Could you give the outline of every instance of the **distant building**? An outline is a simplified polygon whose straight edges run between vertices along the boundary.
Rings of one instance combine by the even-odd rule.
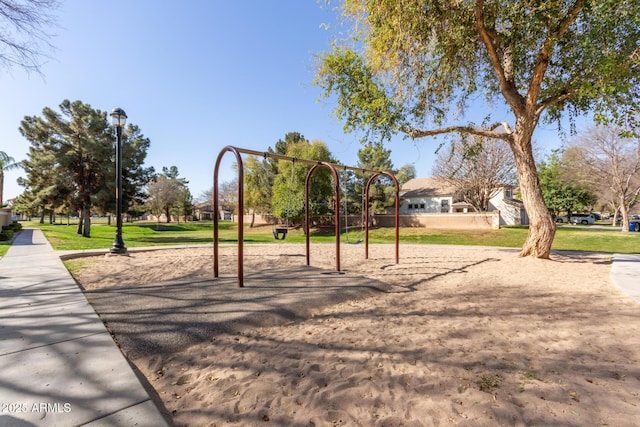
[[[400,205],[399,212],[404,215],[411,214],[434,213],[468,213],[475,212],[474,208],[458,195],[453,187],[436,178],[428,177],[426,178],[415,178],[405,183],[400,190]],[[500,211],[500,225],[527,225],[529,221],[522,202],[513,198],[514,187],[507,185],[496,190],[489,203],[488,211]]]
[[[454,202],[454,188],[446,185],[434,178],[414,178],[403,184],[400,193],[401,202],[399,210],[401,214],[432,213],[451,213]]]
[[[194,218],[198,220],[213,220],[213,207],[210,201],[199,203],[194,206]],[[218,219],[223,220],[231,220],[233,215],[231,211],[219,207],[219,214]]]

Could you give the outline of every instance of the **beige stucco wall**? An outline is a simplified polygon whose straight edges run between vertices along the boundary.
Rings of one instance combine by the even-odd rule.
[[[6,226],[10,224],[12,222],[11,219],[11,209],[9,208],[1,208],[0,211],[0,227]]]
[[[500,213],[497,211],[493,212],[473,213],[430,213],[403,215],[399,215],[400,227],[416,227],[450,229],[498,229],[500,226]],[[395,215],[375,215],[373,219],[374,226],[389,227],[395,227]],[[255,221],[255,225],[268,224],[273,224],[273,217],[256,215]],[[361,216],[349,216],[348,223],[350,227],[357,227],[361,226]],[[244,223],[247,224],[251,222],[251,215],[244,215]],[[237,217],[234,215],[233,221],[237,222]],[[330,220],[334,217],[326,217]],[[341,217],[342,222],[345,217]]]
[[[498,229],[500,220],[499,211],[494,212],[472,213],[442,213],[403,215],[399,215],[400,227],[418,227],[448,229]],[[374,225],[385,227],[393,227],[395,223],[395,219],[394,215],[376,215],[374,218]]]

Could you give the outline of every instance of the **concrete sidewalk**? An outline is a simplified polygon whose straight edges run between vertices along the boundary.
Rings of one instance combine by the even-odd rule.
[[[166,426],[170,424],[155,405],[99,318],[39,229],[24,229],[17,236],[8,252],[0,261],[0,426]]]
[[[612,280],[619,289],[640,304],[640,255],[636,254],[614,254],[611,275]]]

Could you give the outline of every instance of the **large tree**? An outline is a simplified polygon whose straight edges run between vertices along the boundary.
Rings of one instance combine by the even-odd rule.
[[[581,180],[586,183],[596,188],[600,188],[604,197],[612,202],[615,211],[620,212],[622,219],[622,231],[629,231],[629,211],[640,203],[640,139],[636,137],[628,137],[621,128],[610,126],[597,126],[586,130],[578,137],[572,140],[571,145],[572,160],[579,171]]]
[[[358,152],[358,167],[374,170],[394,172],[393,164],[390,158],[391,150],[385,148],[381,141],[366,141]],[[392,206],[395,202],[394,192],[396,187],[386,179],[379,179],[374,183],[374,187],[370,191],[370,200],[367,201],[367,205],[371,207],[372,212],[381,214],[385,212],[388,207]],[[362,194],[368,178],[366,175],[357,173],[357,183],[354,187],[358,194]],[[362,207],[357,211],[359,212],[364,208]]]
[[[304,196],[305,180],[308,172],[312,166],[301,162],[296,163],[279,159],[278,174],[275,178],[272,193],[272,203],[273,215],[287,222],[300,222],[304,214]],[[310,183],[310,211],[312,215],[322,215],[333,212],[334,207],[332,203],[334,192],[331,174],[327,168],[321,168],[313,173]],[[304,140],[291,144],[287,148],[285,155],[298,158],[336,163],[327,146],[321,141],[310,142]]]
[[[58,170],[54,151],[45,150],[43,146],[36,142],[32,142],[27,158],[21,163],[26,174],[26,178],[22,177],[18,178],[18,184],[26,188],[14,202],[14,208],[20,212],[40,216],[40,223],[44,223],[45,216],[49,214],[51,223],[54,211],[67,208],[67,212],[76,209],[71,200],[71,187],[68,174]]]
[[[596,202],[597,198],[592,187],[584,182],[576,171],[566,160],[566,151],[554,150],[547,156],[546,160],[538,165],[538,173],[545,202],[551,213],[555,216],[566,214],[569,221],[573,213],[582,211],[593,206]]]
[[[38,207],[44,217],[45,211],[79,211],[78,233],[90,238],[91,210],[108,211],[114,200],[115,178],[115,141],[113,129],[107,120],[107,114],[82,102],[64,100],[59,107],[59,112],[47,107],[43,109],[42,116],[26,116],[21,123],[20,132],[30,143],[28,158],[22,162],[27,177],[21,181],[28,192],[20,202],[31,209]],[[140,199],[140,190],[154,169],[142,167],[150,143],[141,133],[138,127],[130,124],[123,132],[123,151],[126,155],[123,165],[123,199],[127,205]]]
[[[162,173],[156,176],[153,181],[149,183],[147,187],[148,201],[148,206],[152,213],[156,215],[159,222],[159,217],[164,213],[167,223],[171,223],[171,213],[176,212],[179,214],[184,214],[191,209],[192,198],[187,186],[188,182],[185,178],[179,177],[179,172],[176,166],[162,167]]]
[[[99,110],[94,110],[91,106],[80,101],[71,102],[65,99],[59,106],[60,112],[47,107],[43,109],[42,117],[25,117],[20,126],[20,132],[32,145],[29,155],[36,164],[40,163],[39,157],[54,156],[54,180],[59,182],[62,177],[68,184],[70,204],[78,208],[81,214],[77,233],[90,238],[90,211],[96,195],[107,191],[109,172],[113,170],[110,162],[113,144],[110,127],[106,119],[106,113]],[[48,173],[52,171],[39,171],[34,168],[29,173]]]
[[[530,218],[529,233],[520,255],[548,258],[555,233],[555,224],[544,203],[532,150],[532,136],[540,120],[558,121],[567,110],[572,115],[593,111],[600,120],[617,119],[638,108],[640,65],[640,24],[640,2],[605,0],[542,0],[534,2],[506,0],[483,0],[443,2],[436,0],[396,0],[390,1],[344,0],[343,15],[354,20],[354,47],[347,43],[336,44],[333,50],[322,56],[316,82],[325,89],[327,96],[337,95],[337,115],[345,120],[345,130],[365,129],[365,137],[377,136],[387,138],[399,132],[413,139],[451,133],[469,134],[505,140],[514,154],[523,201]],[[480,103],[483,99],[490,103],[505,103],[511,115],[510,120],[494,121],[489,117],[480,124],[456,123],[452,109],[464,110],[470,101]],[[492,111],[491,104],[478,111]]]
[[[516,169],[510,149],[504,141],[496,139],[488,139],[476,136],[471,143],[464,139],[454,140],[448,150],[440,150],[433,168],[433,175],[441,180],[449,186],[477,211],[487,211],[490,200],[498,190],[506,185],[515,185]]]

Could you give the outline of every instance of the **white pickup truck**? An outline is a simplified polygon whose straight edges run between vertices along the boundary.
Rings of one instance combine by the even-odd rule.
[[[588,213],[584,213],[580,214],[572,214],[569,220],[566,215],[557,217],[555,222],[562,223],[568,223],[568,222],[576,224],[594,224],[596,220],[595,215]]]

